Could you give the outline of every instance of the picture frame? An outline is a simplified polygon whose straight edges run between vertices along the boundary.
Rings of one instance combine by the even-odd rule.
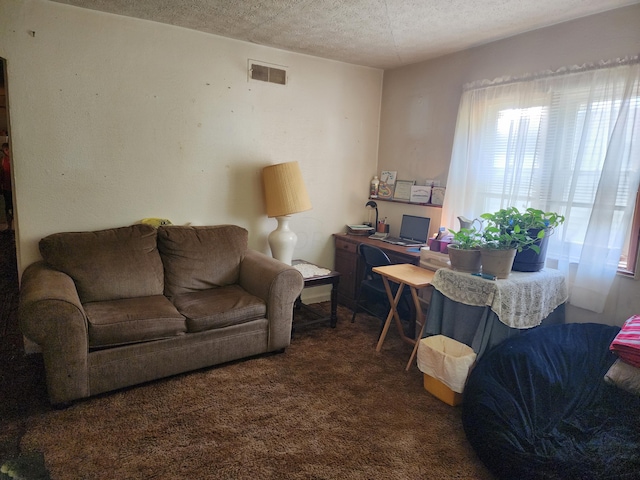
[[[405,201],[409,202],[411,198],[411,187],[415,184],[415,180],[397,180],[395,184],[393,196],[393,200],[398,200]]]
[[[411,192],[410,203],[422,203],[426,204],[430,203],[431,197],[431,193],[432,189],[431,185],[413,185],[411,188]]]
[[[435,185],[432,189],[432,193],[431,204],[441,206],[443,205],[444,198],[446,189],[444,188],[446,187],[437,187]]]
[[[393,199],[394,189],[394,185],[385,183],[386,182],[381,182],[379,185],[378,198],[382,199],[386,199],[390,200]]]
[[[397,171],[382,171],[381,174],[380,178],[380,182],[391,186],[395,184],[397,175]]]

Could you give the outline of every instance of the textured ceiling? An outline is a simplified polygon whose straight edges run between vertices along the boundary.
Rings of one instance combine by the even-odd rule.
[[[53,0],[60,3],[169,24],[290,51],[361,65],[386,69],[414,63],[549,25],[640,2],[640,0],[248,0]]]

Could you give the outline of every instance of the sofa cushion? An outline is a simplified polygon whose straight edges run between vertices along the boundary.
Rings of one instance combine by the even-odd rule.
[[[156,243],[156,229],[148,225],[139,224],[130,226],[90,232],[69,232],[52,234],[42,239],[39,244],[41,255],[48,264],[73,278],[82,303],[162,294],[164,285],[162,264]]]
[[[186,317],[187,328],[189,332],[196,332],[238,324],[266,317],[266,305],[261,299],[250,294],[237,285],[226,286],[183,294],[173,298],[174,303],[179,311]]]
[[[162,295],[99,302],[91,302],[84,305],[89,324],[89,344],[91,348],[104,347],[169,338],[186,332],[185,319],[167,298]]]
[[[238,283],[241,260],[248,247],[248,233],[246,229],[232,225],[222,225],[220,226],[200,226],[196,227],[174,226],[161,226],[158,230],[158,246],[165,271],[165,295],[172,297],[183,294]]]

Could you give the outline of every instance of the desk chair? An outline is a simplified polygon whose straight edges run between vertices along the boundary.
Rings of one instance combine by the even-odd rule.
[[[358,312],[362,310],[381,320],[381,328],[382,328],[390,307],[382,278],[380,275],[371,270],[375,267],[393,264],[384,251],[379,248],[365,244],[360,244],[358,248],[358,252],[365,264],[365,270],[363,279],[358,288],[358,293],[351,321],[353,323]],[[415,318],[412,315],[412,302],[411,293],[409,288],[403,290],[399,305],[399,311],[401,319],[410,318]],[[397,291],[398,287],[398,283],[391,283],[391,289],[394,295]],[[382,309],[376,310],[369,304],[374,303],[382,304]]]

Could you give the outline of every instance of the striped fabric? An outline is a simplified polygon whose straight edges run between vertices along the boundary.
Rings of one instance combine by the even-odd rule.
[[[640,315],[635,315],[626,320],[620,331],[610,345],[610,350],[617,354],[623,361],[633,366],[640,367]]]

